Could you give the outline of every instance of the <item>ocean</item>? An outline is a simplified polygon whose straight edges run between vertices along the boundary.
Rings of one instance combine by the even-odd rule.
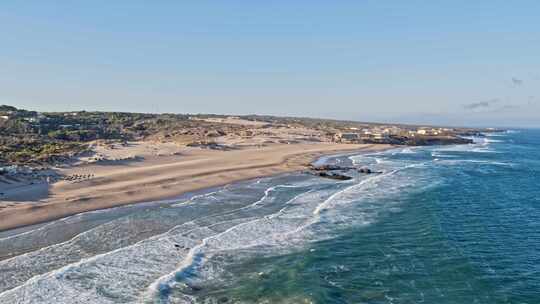
[[[402,147],[376,153],[340,155],[322,158],[317,162],[350,166],[368,167],[383,173],[369,175],[350,172],[352,180],[336,181],[299,173],[287,174],[237,183],[183,196],[169,201],[140,204],[84,213],[48,223],[0,233],[0,303],[378,303],[531,303],[540,303],[540,130],[515,130],[473,138],[475,144],[450,146]]]

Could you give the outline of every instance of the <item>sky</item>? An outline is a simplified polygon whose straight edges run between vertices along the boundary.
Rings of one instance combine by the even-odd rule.
[[[106,111],[288,115],[367,121],[476,126],[540,127],[540,1],[461,0],[437,1],[401,0],[311,1],[164,1],[32,1],[3,1],[0,10],[0,103],[41,111],[99,110]]]

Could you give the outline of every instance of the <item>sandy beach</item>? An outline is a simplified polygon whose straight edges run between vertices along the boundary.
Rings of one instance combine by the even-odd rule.
[[[89,176],[75,181],[62,180],[49,184],[22,186],[14,193],[4,199],[0,213],[0,231],[44,222],[83,212],[142,202],[146,202],[173,198],[184,193],[227,184],[233,182],[287,172],[302,170],[306,165],[322,155],[357,150],[370,151],[388,149],[388,145],[319,143],[303,143],[299,144],[278,144],[262,147],[250,147],[229,151],[221,151],[193,148],[183,148],[173,152],[167,151],[168,155],[146,155],[122,161],[79,165],[61,169],[62,176]],[[21,196],[29,198],[22,201]],[[25,195],[17,195],[19,191]]]

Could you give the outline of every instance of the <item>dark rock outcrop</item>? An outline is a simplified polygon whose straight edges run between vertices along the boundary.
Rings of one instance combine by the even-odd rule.
[[[333,173],[329,173],[322,171],[324,172],[315,172],[314,175],[325,178],[337,180],[348,180],[352,179],[352,177],[345,175]]]

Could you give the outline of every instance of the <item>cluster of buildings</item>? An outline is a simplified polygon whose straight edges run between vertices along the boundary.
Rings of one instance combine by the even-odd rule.
[[[373,126],[375,127],[359,128],[353,127],[347,128],[347,130],[342,132],[336,133],[332,139],[336,142],[350,143],[367,142],[386,142],[396,138],[409,138],[433,136],[440,136],[453,135],[454,131],[453,129],[446,128],[418,127],[385,126]]]
[[[25,121],[33,123],[38,123],[42,121],[47,119],[47,117],[43,114],[38,112],[28,111],[20,111],[8,110],[6,111],[0,111],[0,119],[4,120],[8,120],[12,119],[19,118]]]

